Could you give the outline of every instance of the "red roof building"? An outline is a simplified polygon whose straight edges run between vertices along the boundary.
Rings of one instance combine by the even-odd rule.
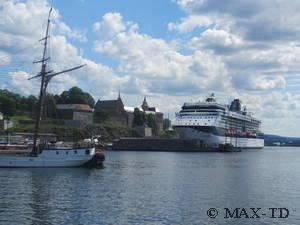
[[[60,119],[67,120],[71,120],[80,125],[85,125],[93,123],[93,110],[89,105],[85,104],[59,104],[57,105],[58,117]]]

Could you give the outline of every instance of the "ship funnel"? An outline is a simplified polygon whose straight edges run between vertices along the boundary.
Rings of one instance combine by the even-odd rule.
[[[241,101],[238,99],[234,99],[231,103],[230,107],[230,111],[240,112],[241,110]]]

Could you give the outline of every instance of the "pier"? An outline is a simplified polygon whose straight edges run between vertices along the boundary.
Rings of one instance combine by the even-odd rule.
[[[221,148],[218,146],[211,146],[207,144],[200,140],[192,139],[171,139],[149,138],[121,138],[113,141],[112,150],[121,151],[149,151],[180,152],[212,152],[241,151],[241,148]]]

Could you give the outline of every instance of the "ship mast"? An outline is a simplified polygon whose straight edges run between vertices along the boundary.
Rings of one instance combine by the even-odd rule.
[[[80,68],[84,66],[86,64],[78,66],[59,72],[54,73],[53,71],[47,71],[47,62],[50,58],[51,57],[47,57],[47,51],[48,39],[50,38],[49,33],[50,21],[51,13],[53,8],[51,3],[51,9],[50,7],[47,23],[46,33],[45,37],[40,40],[40,41],[44,41],[43,56],[41,60],[33,62],[36,63],[41,63],[41,70],[39,74],[33,77],[29,78],[29,80],[33,79],[34,78],[41,77],[40,91],[39,96],[37,109],[35,123],[34,135],[33,144],[32,155],[33,153],[36,157],[40,152],[40,151],[38,147],[38,142],[37,144],[39,130],[40,126],[41,116],[43,109],[44,99],[46,92],[46,91],[48,84],[53,77],[58,75],[64,73],[79,69]]]

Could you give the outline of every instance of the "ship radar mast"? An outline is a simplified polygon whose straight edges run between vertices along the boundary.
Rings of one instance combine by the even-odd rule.
[[[86,64],[67,69],[59,72],[55,72],[51,70],[47,70],[47,63],[50,58],[51,57],[47,57],[47,49],[48,41],[50,37],[49,35],[50,19],[53,8],[53,6],[52,8],[53,3],[52,1],[51,6],[51,7],[49,11],[47,24],[46,33],[45,37],[40,40],[40,41],[44,41],[43,54],[42,59],[38,61],[34,61],[33,63],[41,63],[41,69],[40,73],[33,77],[29,78],[29,80],[40,77],[41,79],[40,90],[36,115],[34,132],[33,145],[32,154],[36,156],[40,153],[37,142],[40,125],[42,110],[43,112],[43,107],[44,99],[46,91],[48,84],[52,78],[60,74],[61,74],[82,68]]]
[[[212,93],[206,98],[206,102],[216,102],[216,99],[214,93]]]

